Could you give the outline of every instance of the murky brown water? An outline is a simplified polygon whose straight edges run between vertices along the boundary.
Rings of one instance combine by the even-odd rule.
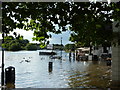
[[[69,83],[70,87],[75,88],[75,87],[88,88],[108,88],[110,86],[111,82],[111,67],[106,67],[106,66],[105,62],[94,62],[96,61],[93,62],[90,64],[89,65],[86,70],[86,71],[82,72],[78,71],[75,72],[73,73],[77,73],[69,77],[69,81],[70,81]]]
[[[5,68],[9,66],[14,66],[16,70],[16,82],[15,84],[16,88],[105,88],[110,86],[111,80],[111,68],[110,66],[106,66],[106,63],[103,61],[78,61],[74,61],[71,57],[71,62],[69,59],[68,53],[63,52],[62,61],[57,59],[50,59],[49,56],[41,56],[39,55],[39,51],[20,51],[18,52],[5,52]],[[53,68],[51,72],[49,72],[48,65],[49,62],[53,62]],[[30,60],[30,62],[25,62],[25,60]],[[60,52],[58,51],[57,51],[59,56]],[[1,51],[0,53],[0,58],[1,56]],[[1,73],[1,69],[0,71]]]

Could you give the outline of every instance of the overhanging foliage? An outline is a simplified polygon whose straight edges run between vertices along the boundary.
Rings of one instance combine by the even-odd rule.
[[[9,33],[9,31],[12,31],[17,28],[28,30],[33,30],[34,32],[34,36],[36,36],[32,39],[39,41],[41,44],[45,44],[49,43],[48,39],[52,37],[51,36],[48,32],[52,32],[56,34],[58,34],[69,29],[66,28],[67,25],[71,26],[69,28],[72,32],[70,40],[74,42],[80,43],[84,45],[91,42],[100,42],[103,40],[100,34],[102,31],[106,24],[107,25],[111,25],[112,21],[115,20],[120,20],[120,2],[114,3],[110,3],[108,6],[108,3],[99,2],[99,3],[79,2],[70,2],[72,3],[67,2],[63,3],[64,2],[21,2],[23,3],[17,2],[13,2],[15,3],[9,2],[3,2],[2,7],[2,29],[5,33]],[[105,39],[111,40],[111,38],[108,38],[108,34],[107,36],[106,34]],[[59,27],[57,30],[54,25],[58,25]],[[101,31],[97,31],[100,30],[102,30]],[[110,31],[110,33],[109,36],[111,33]]]

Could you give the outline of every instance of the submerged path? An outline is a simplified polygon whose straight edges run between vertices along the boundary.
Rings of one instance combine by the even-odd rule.
[[[16,70],[16,78],[15,87],[18,88],[76,88],[74,87],[83,88],[102,88],[109,87],[111,82],[111,68],[110,66],[106,66],[106,63],[103,61],[99,61],[95,62],[91,61],[74,61],[71,57],[71,60],[69,60],[69,54],[63,51],[62,55],[62,60],[56,59],[50,59],[49,56],[45,56],[39,55],[39,51],[20,51],[18,52],[5,52],[5,68],[9,66],[14,66]],[[49,62],[53,62],[53,69],[50,71],[49,72],[48,66]],[[60,54],[59,50],[58,52],[57,51],[58,55]],[[28,62],[24,61],[26,60],[30,61]]]

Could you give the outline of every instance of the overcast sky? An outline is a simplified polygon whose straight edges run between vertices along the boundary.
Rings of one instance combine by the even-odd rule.
[[[72,42],[69,41],[70,31],[66,31],[68,32],[64,32],[61,34],[59,34],[55,35],[57,34],[52,34],[52,38],[48,39],[50,40],[50,44],[61,44],[61,36],[62,38],[62,42],[64,45]],[[14,30],[18,33],[17,34],[23,35],[24,37],[24,39],[28,39],[30,42],[35,43],[36,43],[36,41],[32,41],[33,33],[33,31],[27,31],[19,29]],[[0,40],[2,38],[1,34],[0,36]],[[11,34],[12,34],[12,33],[11,32]]]

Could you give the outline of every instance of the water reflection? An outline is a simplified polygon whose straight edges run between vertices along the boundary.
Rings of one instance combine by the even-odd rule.
[[[86,71],[82,72],[78,71],[74,72],[73,71],[74,75],[69,76],[69,86],[72,88],[78,87],[83,88],[106,88],[110,86],[111,81],[110,77],[111,79],[111,71],[109,67],[106,67],[104,63],[102,61],[101,63],[98,61],[93,62],[95,61],[90,62],[92,63],[86,62],[84,60],[83,64],[86,65],[88,63],[89,63],[87,68]]]
[[[109,87],[110,83],[111,74],[111,70],[110,67],[106,66],[105,62],[98,61],[92,62],[94,61],[75,61],[72,56],[74,56],[75,55],[71,55],[71,60],[69,60],[69,54],[62,51],[62,60],[56,59],[50,59],[49,56],[41,56],[39,55],[39,51],[21,51],[17,52],[5,52],[5,67],[12,66],[14,66],[16,69],[16,80],[15,84],[16,88],[29,88],[27,87],[36,88],[75,88],[75,87],[82,88],[93,87],[91,88],[100,87]],[[49,62],[51,62],[53,63],[52,68],[49,67]],[[25,62],[25,59],[29,59],[31,61],[29,62]],[[57,53],[61,53],[58,51],[57,51]],[[23,60],[23,61],[21,64],[20,62]],[[59,55],[61,54],[57,54]],[[32,58],[29,58],[30,57]]]
[[[53,62],[49,62],[48,67],[49,74],[52,74],[53,66]]]

